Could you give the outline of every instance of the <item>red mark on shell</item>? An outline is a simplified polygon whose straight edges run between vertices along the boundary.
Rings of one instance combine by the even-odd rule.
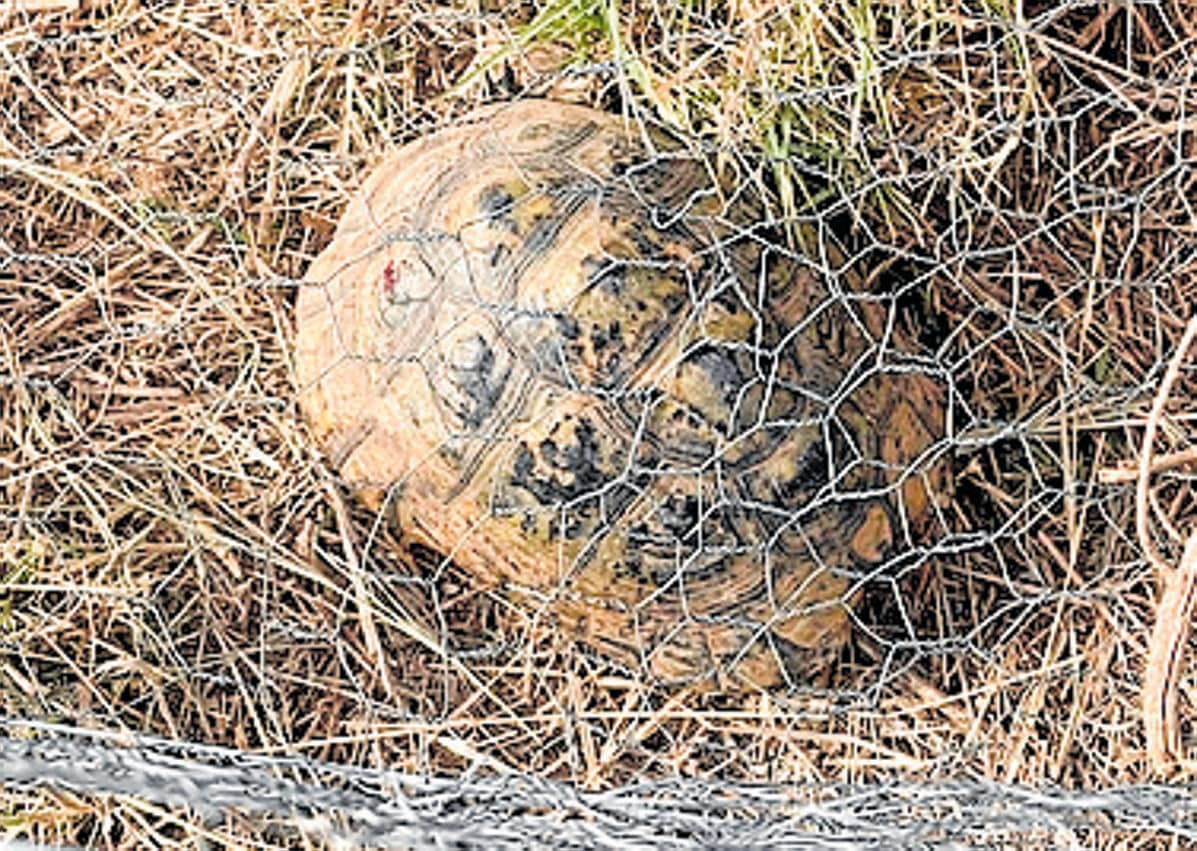
[[[384,295],[388,298],[394,298],[395,287],[397,276],[395,270],[393,260],[389,260],[383,271],[383,281],[382,286]]]

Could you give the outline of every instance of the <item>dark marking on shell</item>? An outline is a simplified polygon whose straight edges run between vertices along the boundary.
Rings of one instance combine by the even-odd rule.
[[[623,292],[626,284],[628,267],[626,263],[617,261],[607,261],[595,264],[594,270],[588,273],[587,285],[611,296],[619,297]]]
[[[659,525],[679,540],[685,538],[697,528],[699,505],[697,497],[692,494],[678,494],[674,493],[665,498],[658,506],[656,512],[656,519]]]
[[[567,314],[560,313],[556,315],[557,327],[563,337],[570,341],[574,341],[578,340],[581,334],[579,324],[576,318]]]
[[[532,256],[538,256],[544,254],[554,243],[560,230],[562,223],[560,219],[555,217],[543,217],[535,220],[525,237],[524,248],[525,253]]]
[[[534,449],[523,440],[519,445],[512,466],[511,481],[513,485],[526,491],[542,506],[552,506],[575,500],[590,494],[597,494],[608,479],[606,468],[611,460],[602,458],[595,426],[585,417],[575,420],[572,429],[561,428],[565,421],[554,430],[554,435],[541,441]]]
[[[689,357],[689,361],[702,370],[706,375],[709,382],[719,395],[720,400],[727,408],[731,409],[745,384],[746,379],[736,362],[733,353],[719,347],[709,345],[701,348]]]
[[[456,350],[457,362],[450,367],[451,379],[460,391],[460,402],[457,412],[464,426],[470,429],[477,429],[490,417],[501,397],[509,375],[508,371],[497,372],[495,352],[486,338],[480,334],[475,334],[458,344]]]
[[[488,254],[488,262],[491,268],[496,268],[501,265],[509,259],[511,255],[510,249],[504,244],[499,244],[493,245]]]
[[[490,185],[479,194],[478,205],[479,209],[487,221],[493,225],[508,221],[516,200],[513,194],[501,185]]]
[[[781,495],[787,501],[792,499],[800,493],[813,493],[825,486],[829,481],[829,467],[825,442],[817,439],[808,444],[798,463],[796,474],[792,479],[783,483]]]

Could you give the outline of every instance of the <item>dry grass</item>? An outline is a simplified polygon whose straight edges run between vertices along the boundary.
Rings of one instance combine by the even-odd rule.
[[[271,1],[256,4],[91,2],[0,10],[0,698],[3,713],[417,772],[523,771],[597,788],[655,776],[835,782],[968,776],[1090,789],[1151,779],[1140,694],[1158,587],[1135,542],[1133,485],[1099,478],[1102,469],[1136,461],[1155,390],[1197,298],[1193,91],[1197,31],[1182,4],[1097,4],[1056,11],[1015,5],[702,3],[358,4]],[[724,696],[652,688],[588,655],[460,576],[407,553],[388,526],[350,500],[310,443],[294,404],[288,358],[294,288],[367,168],[387,150],[483,102],[530,93],[585,100],[682,127],[729,148],[764,150],[772,159],[760,178],[784,212],[821,214],[841,224],[866,276],[885,264],[912,280],[908,310],[957,383],[956,497],[944,511],[940,548],[900,583],[907,622],[882,604],[867,615],[877,636],[859,641],[825,693]],[[257,833],[234,820],[217,826],[131,802],[14,791],[3,798],[9,835],[100,844],[246,842]],[[1148,496],[1162,562],[1175,565],[1194,518],[1187,465],[1155,473]],[[1185,365],[1158,422],[1155,455],[1191,450],[1193,372]],[[1191,666],[1173,684],[1182,721],[1197,707]]]

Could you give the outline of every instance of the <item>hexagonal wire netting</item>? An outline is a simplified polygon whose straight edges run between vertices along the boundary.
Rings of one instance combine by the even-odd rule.
[[[1147,658],[1183,659],[1188,634],[1152,628],[1156,580],[1165,587],[1187,523],[1188,371],[1179,348],[1195,278],[1193,32],[1177,5],[1074,3],[1005,15],[985,4],[921,18],[917,6],[876,13],[867,69],[828,62],[822,84],[787,85],[751,77],[709,125],[772,123],[790,136],[696,135],[646,79],[701,47],[725,77],[677,85],[727,85],[757,31],[696,15],[683,34],[598,63],[554,54],[527,34],[581,4],[548,4],[530,21],[409,3],[369,20],[313,14],[306,23],[268,4],[253,15],[169,4],[6,17],[0,240],[0,544],[5,574],[3,777],[17,811],[33,813],[41,788],[143,801],[183,835],[247,816],[254,829],[411,847],[944,847],[1193,839],[1193,806],[1182,785],[1147,785],[1192,684],[1182,663],[1162,682]],[[499,210],[444,219],[370,202],[355,247],[316,275],[308,268],[380,150],[451,127],[494,129],[469,114],[469,96],[432,111],[443,80],[465,80],[475,100],[572,99],[621,113],[636,143],[616,170],[580,157],[574,135],[537,161],[493,133],[446,162],[510,160],[522,186]],[[419,433],[355,430],[423,394],[438,419]],[[612,223],[583,259],[574,291],[538,285],[564,268],[552,252]],[[325,429],[295,399],[354,385],[356,409]],[[307,312],[325,360],[305,373],[292,325]],[[90,816],[41,840],[98,841],[107,828]],[[495,556],[540,540],[544,575]],[[421,478],[432,459],[457,477],[442,494]],[[355,500],[372,474],[379,493]]]

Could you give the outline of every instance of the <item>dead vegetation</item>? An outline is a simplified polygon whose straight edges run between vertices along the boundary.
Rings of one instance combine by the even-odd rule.
[[[815,783],[967,777],[1085,789],[1191,777],[1194,682],[1188,632],[1155,627],[1158,599],[1192,534],[1192,351],[1181,341],[1196,298],[1194,21],[1182,2],[1051,5],[961,4],[603,3],[139,3],[93,2],[0,7],[0,706],[8,718],[35,718],[418,773],[525,772],[595,789],[662,776]],[[861,616],[861,638],[818,692],[725,697],[654,688],[586,653],[462,575],[404,550],[395,530],[355,503],[311,446],[295,407],[288,358],[294,291],[365,172],[387,150],[484,102],[529,94],[581,100],[682,129],[728,149],[764,152],[759,182],[816,246],[833,239],[878,287],[904,287],[906,315],[955,383],[955,498],[943,508],[940,537]],[[256,828],[232,819],[220,826],[128,801],[12,790],[5,798],[7,836],[98,844],[250,842]],[[1181,589],[1166,605],[1187,623],[1192,594]],[[1170,391],[1154,404],[1169,361],[1176,360]]]

